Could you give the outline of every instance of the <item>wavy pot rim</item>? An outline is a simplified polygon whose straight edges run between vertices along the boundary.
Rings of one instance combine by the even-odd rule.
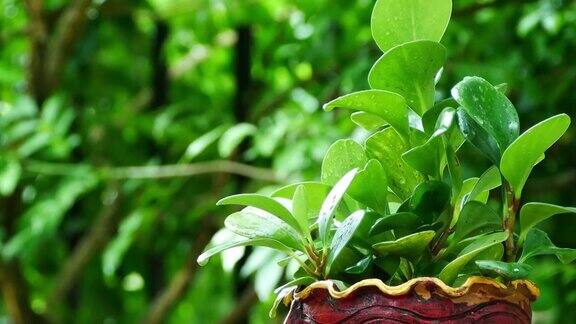
[[[432,292],[443,295],[452,299],[461,299],[478,287],[486,288],[484,293],[499,295],[500,298],[505,299],[520,293],[532,302],[540,296],[540,290],[532,281],[523,279],[511,281],[507,284],[502,283],[490,278],[477,276],[471,276],[462,285],[455,287],[448,285],[436,277],[420,277],[412,279],[399,285],[391,286],[385,284],[382,280],[375,278],[361,280],[344,290],[340,291],[332,280],[327,280],[317,281],[298,291],[296,287],[283,298],[284,305],[288,305],[294,300],[305,300],[314,290],[321,289],[326,290],[332,298],[339,299],[346,298],[359,289],[367,287],[377,287],[383,294],[391,296],[399,296],[409,294],[412,290],[425,299],[429,299]]]

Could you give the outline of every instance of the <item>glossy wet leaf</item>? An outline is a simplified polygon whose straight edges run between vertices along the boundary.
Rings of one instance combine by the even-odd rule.
[[[395,46],[408,42],[416,40],[423,40],[440,41],[449,22],[453,3],[449,0],[405,0],[401,1],[393,0],[378,0],[375,5],[372,13],[371,24],[373,37],[381,50],[384,52]]]
[[[412,167],[425,175],[431,176],[437,178],[439,177],[440,167],[443,151],[441,138],[437,137],[432,137],[425,143],[419,146],[413,148],[406,152],[402,156],[403,160]]]
[[[497,233],[489,234],[478,237],[474,242],[464,248],[455,259],[450,262],[443,268],[438,277],[447,284],[451,284],[456,279],[462,268],[470,262],[477,258],[480,253],[489,248],[503,242],[508,238],[508,234],[505,232],[499,232]]]
[[[520,211],[519,219],[521,231],[519,239],[520,244],[523,242],[530,229],[539,223],[557,214],[565,214],[569,213],[574,214],[576,213],[576,207],[565,207],[551,204],[536,202],[531,202],[523,205]]]
[[[466,139],[470,143],[493,163],[498,165],[501,157],[500,149],[499,149],[497,141],[477,123],[460,107],[457,112],[459,128]]]
[[[355,212],[346,218],[337,229],[335,233],[331,243],[326,266],[326,273],[330,272],[331,265],[351,239],[362,220],[364,216],[364,210],[360,210]]]
[[[382,242],[373,245],[372,247],[380,254],[389,254],[407,258],[413,260],[417,259],[425,250],[436,234],[434,231],[423,231],[400,238],[394,241]]]
[[[361,274],[365,272],[369,267],[373,261],[373,257],[374,256],[370,255],[362,259],[355,264],[345,269],[345,272],[351,274]]]
[[[377,235],[390,230],[399,229],[413,230],[423,224],[421,217],[413,213],[407,212],[401,212],[386,216],[380,219],[374,224],[370,230],[370,235]]]
[[[390,255],[386,256],[375,257],[373,261],[374,265],[383,271],[390,276],[392,276],[396,274],[397,273],[400,266],[401,261],[401,257]]]
[[[466,77],[453,88],[451,92],[453,97],[472,120],[491,137],[498,144],[499,153],[501,153],[519,136],[519,121],[517,113],[514,107],[508,98],[487,81],[479,77]]]
[[[438,179],[442,177],[443,170],[447,160],[447,153],[451,153],[455,150],[451,148],[446,148],[448,141],[440,137],[451,130],[455,120],[456,110],[452,108],[448,107],[442,110],[437,116],[434,128],[430,137],[424,144],[414,147],[403,155],[404,160],[413,167],[424,174]],[[456,164],[455,155],[451,155],[449,163]],[[457,181],[461,181],[459,174],[455,174]],[[452,172],[457,171],[453,168]],[[453,164],[452,167],[457,167]]]
[[[407,104],[405,99],[400,95],[396,93],[382,90],[364,90],[340,97],[324,105],[325,111],[330,111],[336,108],[342,108],[363,111],[377,116],[389,124],[401,135],[407,139],[409,136],[409,132],[407,112]]]
[[[333,185],[337,182],[347,173],[351,170],[357,168],[362,170],[368,161],[368,159],[362,146],[354,141],[349,139],[344,139],[337,141],[330,146],[323,160],[321,174],[322,182]]]
[[[441,113],[447,108],[452,108],[455,110],[459,106],[457,102],[452,98],[447,98],[435,103],[433,107],[425,112],[422,117],[422,121],[425,132],[429,135],[432,135],[436,129],[437,122]]]
[[[292,213],[297,222],[302,233],[304,233],[309,237],[309,221],[308,202],[307,198],[308,194],[305,185],[301,185],[297,187],[292,200]]]
[[[358,111],[350,114],[350,119],[357,125],[371,132],[376,130],[389,124],[382,118],[377,115],[369,113],[362,111]]]
[[[468,200],[473,200],[477,198],[481,193],[489,191],[498,187],[501,185],[501,176],[500,172],[498,168],[494,166],[492,166],[482,174],[474,186],[467,199]]]
[[[318,224],[319,234],[322,244],[325,249],[328,248],[329,235],[334,213],[356,175],[358,171],[357,169],[353,169],[344,175],[334,186],[327,196],[323,203],[317,220]]]
[[[473,177],[474,178],[469,178],[463,181],[463,183],[460,192],[457,197],[454,201],[454,215],[453,220],[451,224],[454,225],[457,221],[462,208],[467,201],[470,194],[479,180],[479,178]],[[477,196],[474,200],[479,201],[485,203],[488,199],[488,192],[484,191]]]
[[[247,207],[241,211],[229,215],[225,220],[225,224],[226,228],[239,235],[253,239],[271,239],[279,242],[291,248],[298,250],[302,250],[302,240],[300,234],[289,225],[275,216],[264,211],[255,208]]]
[[[344,246],[340,253],[335,257],[331,264],[330,268],[325,267],[323,274],[325,278],[339,278],[345,271],[349,266],[355,264],[366,256],[354,248],[349,247],[351,246]]]
[[[348,191],[350,196],[381,214],[386,214],[388,209],[387,196],[388,192],[387,177],[380,163],[376,159],[371,159],[362,170],[358,172]]]
[[[459,241],[466,238],[495,231],[502,230],[502,219],[496,212],[486,205],[477,201],[469,201],[464,206],[459,216],[458,221],[456,224],[454,235],[454,240]]]
[[[576,260],[576,249],[566,248],[560,248],[555,246],[544,231],[533,227],[528,233],[524,242],[522,254],[518,262],[523,263],[534,257],[544,255],[554,255],[564,264],[570,263]]]
[[[402,159],[402,155],[408,148],[398,133],[393,128],[388,128],[374,134],[367,139],[365,144],[366,150],[370,156],[376,158],[381,164],[388,178],[388,185],[400,199],[404,199],[408,198],[416,186],[423,181],[422,175],[410,166]]]
[[[538,162],[542,156],[564,133],[568,129],[570,122],[569,116],[565,114],[560,114],[547,119],[537,124],[526,131],[507,148],[502,157],[500,168],[501,172],[508,181],[513,189],[517,197],[519,197],[526,181],[533,168]]]
[[[452,146],[452,143],[448,143],[445,139],[443,142],[445,153],[446,159],[446,163],[450,177],[451,184],[452,190],[452,196],[455,197],[458,195],[463,185],[463,173],[460,164],[459,160],[456,154],[457,146],[456,148]],[[443,176],[443,168],[441,165],[440,175]]]
[[[441,44],[430,41],[414,41],[393,48],[387,52],[375,63],[370,72],[368,78],[371,88],[390,91],[402,95],[407,101],[409,106],[420,116],[434,104],[435,90],[434,78],[436,74],[444,64],[446,57],[446,50]]]
[[[419,145],[424,143],[427,137],[424,131],[424,127],[421,116],[410,108],[408,111],[408,119],[409,125],[412,131],[410,134],[411,144],[414,145]],[[413,130],[418,130],[416,131]]]
[[[293,198],[298,187],[303,186],[306,192],[306,207],[308,219],[316,219],[319,213],[323,202],[328,194],[332,188],[328,185],[320,182],[303,182],[285,186],[277,190],[270,195],[273,197],[279,197],[289,199]]]
[[[411,211],[421,217],[425,223],[432,223],[446,208],[450,201],[450,188],[446,183],[439,181],[428,181],[420,184],[414,191],[409,204]]]
[[[279,202],[272,198],[263,195],[255,194],[237,194],[224,198],[217,202],[217,205],[236,205],[251,206],[265,211],[277,217],[295,229],[303,233],[306,229],[301,228],[300,224],[287,208]]]
[[[527,278],[533,268],[529,264],[515,263],[511,263],[499,261],[491,260],[478,260],[474,262],[480,270],[483,276],[496,277],[500,276],[509,281]]]
[[[210,247],[203,252],[197,259],[197,263],[202,266],[208,263],[209,259],[216,254],[221,252],[235,247],[244,246],[259,246],[266,247],[282,251],[290,251],[290,248],[278,241],[273,239],[265,238],[248,238],[246,239],[224,243],[213,247]]]

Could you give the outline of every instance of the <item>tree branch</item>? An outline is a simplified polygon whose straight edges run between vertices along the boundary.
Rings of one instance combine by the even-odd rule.
[[[0,290],[1,290],[5,308],[10,318],[10,322],[15,324],[46,323],[46,320],[32,310],[29,301],[28,288],[24,279],[22,276],[20,268],[15,259],[14,261],[0,262]]]
[[[148,313],[144,318],[143,323],[154,324],[162,323],[169,312],[180,299],[185,292],[189,285],[193,280],[198,268],[196,260],[198,256],[203,250],[205,246],[209,243],[213,234],[217,229],[214,218],[207,215],[203,217],[201,224],[197,228],[201,229],[195,239],[183,265],[173,277],[171,281],[165,289],[153,300]]]
[[[53,38],[50,42],[45,60],[46,67],[44,80],[45,84],[43,96],[46,96],[59,85],[60,79],[64,65],[75,43],[81,34],[88,20],[87,11],[92,4],[92,0],[76,0],[71,3],[57,22]]]
[[[258,180],[274,182],[278,182],[281,180],[272,170],[264,168],[256,167],[237,162],[225,160],[215,160],[213,161],[201,162],[190,164],[180,164],[148,166],[110,167],[92,168],[102,179],[107,180],[142,179],[155,179],[164,178],[187,177],[203,174],[218,173],[226,173],[239,175]],[[29,160],[24,165],[25,170],[31,173],[58,176],[63,176],[85,171],[87,168],[91,168],[89,165],[57,163]]]
[[[44,88],[44,63],[48,33],[42,10],[43,4],[43,0],[26,0],[25,3],[29,18],[29,22],[27,27],[27,31],[30,41],[30,48],[27,65],[27,84],[28,90],[35,99],[38,104],[41,104],[45,97]]]
[[[121,198],[116,197],[116,199],[105,206],[97,218],[95,223],[91,228],[90,232],[84,235],[82,239],[71,254],[67,261],[61,269],[55,281],[56,282],[48,300],[48,305],[47,310],[52,317],[56,318],[56,312],[70,290],[78,280],[89,262],[106,246],[116,229],[119,222],[123,215],[118,211]],[[109,189],[116,190],[116,186],[114,185]]]
[[[235,308],[230,312],[228,316],[223,319],[219,324],[234,324],[238,323],[240,319],[247,318],[248,313],[253,305],[258,301],[258,297],[253,287],[248,287],[244,292],[237,302]]]

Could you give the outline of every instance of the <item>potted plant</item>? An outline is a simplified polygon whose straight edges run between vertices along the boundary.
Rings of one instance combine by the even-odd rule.
[[[361,144],[349,139],[339,140],[330,147],[322,163],[321,181],[296,183],[279,189],[270,195],[242,194],[224,198],[218,203],[242,205],[247,207],[226,217],[225,227],[236,235],[229,242],[209,248],[197,260],[202,265],[214,254],[236,246],[264,246],[284,252],[287,256],[280,264],[297,263],[298,267],[293,280],[278,288],[277,306],[281,301],[292,305],[286,323],[313,322],[330,323],[375,321],[468,323],[472,321],[507,323],[530,323],[532,303],[538,296],[539,290],[526,278],[532,269],[530,263],[537,255],[553,255],[566,264],[576,259],[576,250],[556,247],[544,232],[534,226],[556,214],[575,213],[576,209],[537,202],[521,203],[523,187],[534,166],[544,158],[545,151],[559,139],[568,128],[571,119],[565,114],[554,116],[535,125],[521,134],[517,111],[505,95],[506,85],[493,85],[479,77],[467,77],[453,87],[449,98],[435,101],[435,85],[446,59],[446,50],[439,42],[449,22],[452,5],[450,0],[377,0],[372,15],[372,34],[383,54],[370,71],[368,79],[372,89],[353,93],[336,99],[324,106],[327,111],[337,108],[352,109],[351,120],[371,134]],[[471,144],[493,165],[478,177],[464,179],[457,153],[465,141]],[[500,191],[501,201],[489,200],[489,193]]]

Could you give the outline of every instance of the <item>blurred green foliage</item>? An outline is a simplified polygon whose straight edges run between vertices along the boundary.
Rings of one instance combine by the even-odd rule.
[[[269,323],[270,291],[282,275],[268,250],[237,250],[199,270],[194,260],[231,209],[214,207],[218,199],[233,192],[260,190],[266,193],[289,181],[318,179],[321,160],[331,142],[346,135],[365,136],[346,118],[347,112],[322,113],[319,106],[340,95],[369,87],[365,76],[380,52],[371,39],[369,24],[373,0],[315,0],[0,0],[0,237],[1,241],[0,286],[4,300],[0,314],[17,322],[129,323],[138,321],[180,323],[246,322]],[[519,110],[522,130],[555,113],[566,112],[573,118],[576,99],[576,2],[566,0],[456,0],[452,21],[443,42],[450,51],[437,97],[446,97],[450,86],[466,75],[480,75],[494,84],[508,83],[509,95]],[[563,205],[576,205],[576,130],[573,126],[536,169],[525,191],[526,200],[546,201]],[[534,275],[543,292],[535,306],[537,323],[576,322],[576,272],[573,266],[551,265],[545,259]],[[543,224],[559,246],[574,247],[575,218],[560,217]],[[467,176],[477,175],[488,166],[479,161],[477,169],[466,169]],[[473,160],[477,153],[466,146],[465,151]]]

